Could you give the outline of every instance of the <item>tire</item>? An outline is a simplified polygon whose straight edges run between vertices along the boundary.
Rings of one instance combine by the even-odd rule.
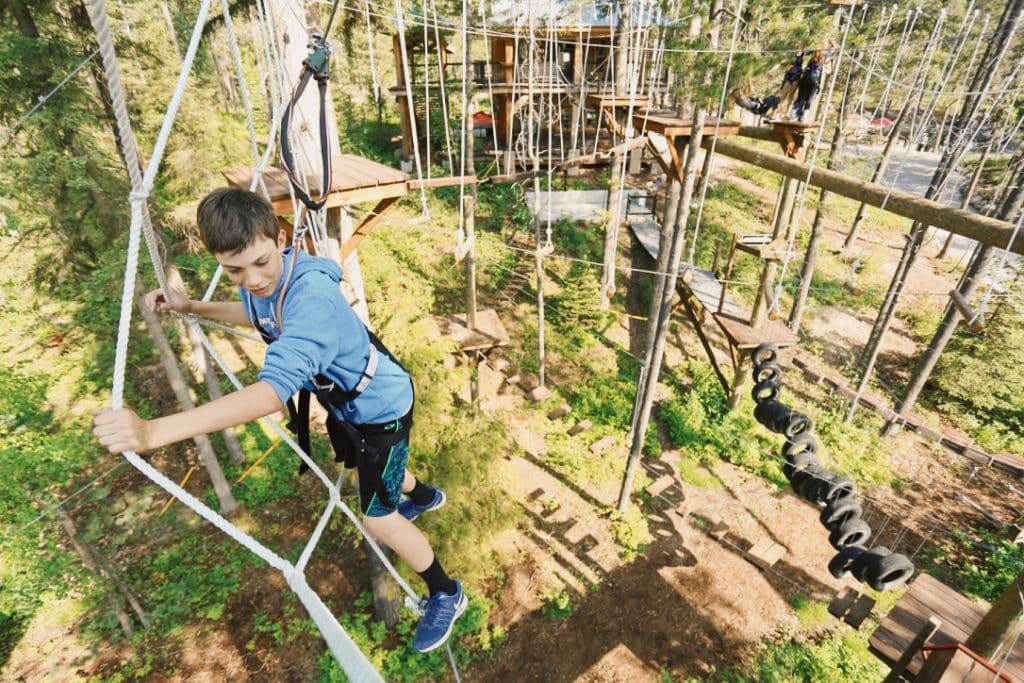
[[[800,495],[802,488],[807,480],[821,477],[822,473],[826,471],[821,466],[816,463],[800,469],[795,469],[793,476],[789,479],[794,492]]]
[[[828,564],[828,570],[835,578],[840,579],[850,576],[851,574],[849,567],[856,559],[866,552],[864,548],[860,546],[847,546],[840,549],[836,556],[832,558]]]
[[[792,439],[788,439],[782,449],[782,455],[789,461],[799,453],[809,453],[815,456],[818,450],[818,443],[816,438],[812,434],[806,433],[798,435]]]
[[[755,383],[759,383],[765,381],[769,381],[778,382],[781,378],[782,373],[780,367],[774,363],[764,363],[753,366],[752,375]]]
[[[787,459],[787,461],[783,466],[783,473],[787,480],[792,483],[793,478],[797,472],[809,467],[814,467],[819,465],[817,459],[813,454],[805,452],[797,455],[792,459]]]
[[[834,530],[850,519],[859,518],[863,510],[861,505],[851,496],[845,496],[830,500],[822,511],[819,518],[822,525],[830,531]]]
[[[774,344],[762,344],[755,348],[751,355],[752,362],[756,365],[767,363],[777,363],[780,354],[778,346]]]
[[[803,498],[813,505],[821,507],[825,505],[828,491],[831,490],[833,481],[836,475],[827,469],[821,468],[820,471],[814,473],[804,480],[800,488],[799,493]]]
[[[870,527],[863,519],[858,517],[848,519],[830,532],[829,541],[833,547],[838,549],[844,546],[853,545],[864,545],[870,537],[872,533]]]
[[[859,581],[866,584],[868,580],[867,569],[874,563],[878,562],[879,560],[892,554],[889,548],[882,546],[877,546],[871,548],[865,553],[852,562],[849,568],[852,575]]]
[[[847,497],[851,497],[856,491],[856,485],[849,477],[843,476],[836,476],[832,478],[831,486],[825,495],[824,502],[828,503],[834,500]]]
[[[751,392],[751,396],[755,403],[760,403],[763,401],[777,401],[781,390],[780,386],[774,381],[767,380],[765,381],[757,382]]]
[[[813,428],[813,423],[810,418],[800,413],[791,410],[790,413],[781,432],[790,439],[798,435],[811,432]]]
[[[771,431],[778,433],[782,433],[780,425],[783,419],[787,418],[792,411],[789,407],[776,400],[766,400],[758,403],[754,411],[754,416],[757,421]]]
[[[914,573],[915,567],[911,560],[904,555],[897,553],[881,557],[876,561],[869,563],[864,570],[864,582],[876,591],[883,592],[907,582]]]
[[[877,562],[884,557],[888,557],[893,552],[884,546],[874,546],[868,549],[865,553],[850,563],[850,572],[856,580],[863,584],[867,584],[867,569],[872,563]]]

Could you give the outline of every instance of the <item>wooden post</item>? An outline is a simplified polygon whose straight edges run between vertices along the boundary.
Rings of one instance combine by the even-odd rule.
[[[1022,626],[1022,604],[1020,596],[1020,587],[1024,578],[1024,572],[1021,572],[1008,586],[975,628],[964,644],[969,648],[986,659],[992,658],[1002,643],[1012,642]]]
[[[774,260],[767,260],[764,264],[757,294],[751,315],[751,327],[757,329],[765,320],[768,313],[768,291],[773,285],[778,263]],[[773,231],[773,239],[777,239],[787,232],[794,202],[797,179],[788,176],[783,182],[780,192],[780,205]]]
[[[998,248],[1005,248],[1011,241],[1015,226],[1009,222],[975,214],[890,188],[856,179],[837,172],[817,167],[810,172],[810,185],[827,189],[839,195],[885,209],[891,213],[956,233]],[[721,137],[716,144],[716,152],[801,181],[808,177],[808,165],[779,155],[751,148]],[[1024,254],[1024,240],[1015,240],[1011,246],[1012,253]]]

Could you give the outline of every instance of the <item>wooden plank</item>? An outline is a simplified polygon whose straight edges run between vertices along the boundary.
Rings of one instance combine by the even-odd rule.
[[[661,494],[675,482],[674,476],[667,474],[662,476],[646,487],[645,491],[649,495],[653,497]]]
[[[746,559],[762,569],[767,569],[774,565],[785,554],[786,549],[782,546],[769,538],[763,538],[743,554]]]
[[[432,188],[445,187],[463,184],[470,185],[474,185],[478,183],[478,179],[474,174],[467,176],[451,176],[436,178],[411,179],[407,182],[409,191],[418,190],[422,188]]]
[[[688,289],[694,295],[704,308],[711,312],[719,312],[719,303],[721,299],[722,285],[711,271],[699,268],[692,268],[692,278],[689,283],[684,283],[682,279],[678,280],[679,286]],[[720,311],[741,318],[744,314],[744,310],[727,292],[722,307]]]
[[[639,130],[659,133],[667,137],[678,136],[689,136],[693,133],[692,119],[685,119],[673,116],[639,112],[634,114],[633,119],[634,127]],[[738,135],[740,131],[740,126],[738,122],[708,117],[703,128],[703,134],[707,136]]]
[[[870,648],[884,661],[891,664],[900,658],[916,635],[932,616],[938,619],[943,623],[931,640],[935,643],[964,642],[985,613],[987,606],[974,603],[948,586],[928,575],[922,573],[913,581],[905,594],[872,635],[869,641]],[[1019,678],[1024,677],[1024,653],[1013,653],[1008,665],[1009,672]],[[918,655],[907,671],[919,671],[922,661]]]
[[[844,617],[844,621],[854,629],[858,629],[870,613],[875,604],[875,600],[866,594],[862,594],[853,603]]]
[[[850,606],[859,595],[859,593],[850,587],[844,587],[830,602],[828,606],[829,613],[838,618],[842,618],[848,610]]]
[[[587,107],[592,108],[617,107],[627,107],[631,105],[638,108],[647,107],[650,103],[649,97],[645,96],[634,96],[596,93],[587,95],[585,100]]]
[[[391,167],[353,154],[342,154],[332,157],[332,180],[330,192],[344,192],[369,187],[400,183],[405,184],[410,178],[407,174]],[[289,180],[282,164],[274,164],[263,172],[263,181],[266,185],[272,202],[289,197]],[[254,171],[253,167],[236,167],[223,170],[222,174],[231,186],[243,189],[249,189]],[[320,177],[307,177],[309,187],[319,189]]]
[[[441,334],[449,336],[459,345],[459,349],[463,351],[484,350],[500,346],[506,346],[510,344],[510,339],[497,314],[493,309],[478,310],[476,316],[476,328],[471,330],[466,327],[466,319],[464,314],[457,314],[451,317],[434,316],[435,321]]]
[[[791,346],[797,344],[800,339],[784,323],[778,320],[769,320],[756,329],[750,326],[750,321],[723,313],[714,313],[713,317],[729,340],[730,344],[739,349],[752,349],[764,343],[771,343],[781,346]]]

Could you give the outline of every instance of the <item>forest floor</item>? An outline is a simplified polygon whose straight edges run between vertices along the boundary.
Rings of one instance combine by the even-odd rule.
[[[818,510],[789,491],[724,462],[704,472],[710,485],[693,486],[678,474],[687,453],[672,449],[642,465],[651,480],[671,481],[664,490],[640,497],[654,539],[635,560],[623,561],[606,512],[618,496],[617,484],[581,489],[547,462],[543,436],[535,429],[537,409],[524,398],[524,385],[505,382],[512,370],[490,373],[482,408],[505,421],[522,452],[507,459],[514,476],[504,492],[521,512],[515,527],[494,539],[492,551],[507,559],[503,583],[482,587],[498,605],[491,618],[508,632],[491,657],[462,668],[463,681],[646,681],[700,679],[714,670],[746,663],[763,643],[787,635],[814,642],[825,631],[850,628],[839,622],[802,626],[792,606],[798,596],[826,603],[842,586],[860,587],[851,579],[835,580],[825,568],[834,553],[818,520]],[[920,558],[948,529],[991,524],[963,495],[1004,520],[1018,520],[1020,499],[1005,474],[992,470],[978,471],[958,456],[905,433],[892,438],[892,467],[905,485],[865,492],[865,518],[892,549]],[[191,646],[170,654],[172,677],[150,672],[144,680],[308,680],[315,676],[315,653],[298,650],[271,662],[258,655],[260,634],[252,626],[257,616],[276,612],[288,587],[276,572],[260,567],[260,589],[235,596],[221,627],[181,635]],[[4,680],[57,680],[98,674],[132,654],[127,644],[98,653],[85,651],[64,624],[34,624],[5,669]],[[823,369],[847,366],[867,338],[873,320],[845,309],[824,307],[803,323]],[[348,578],[365,576],[365,563],[343,541],[317,556],[309,569],[315,587],[331,604],[347,604],[366,588]],[[901,387],[918,346],[898,321],[883,347],[879,373],[885,384]],[[930,243],[910,276],[910,291],[948,291],[955,277],[933,258],[940,245]],[[676,328],[665,362],[669,368],[690,360],[706,361],[693,330],[684,322]],[[747,550],[765,539],[781,545],[785,552],[775,564],[763,570],[745,558]],[[611,340],[632,349],[643,334],[643,324],[624,317],[608,335]],[[769,203],[774,194],[732,173],[725,163],[722,177]],[[622,245],[638,269],[654,265],[624,230]],[[621,467],[625,446],[619,443],[592,456]],[[845,226],[826,221],[830,248],[838,248]],[[827,391],[823,386],[798,381],[793,384],[811,400]],[[566,598],[558,615],[546,614],[545,599],[559,595]],[[894,234],[885,249],[894,265],[904,241]],[[560,370],[551,381],[571,384],[572,373]],[[870,630],[885,614],[875,613],[861,628]],[[592,442],[585,431],[577,437],[582,450]],[[723,534],[708,533],[719,522],[727,528]],[[572,415],[560,420],[559,428],[572,426]],[[788,366],[786,378],[799,376],[799,370]],[[295,528],[283,521],[282,534]]]

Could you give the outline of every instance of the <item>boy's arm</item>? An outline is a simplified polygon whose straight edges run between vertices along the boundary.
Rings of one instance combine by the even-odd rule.
[[[245,312],[244,305],[240,302],[202,301],[190,300],[188,312],[199,316],[216,320],[228,324],[243,327],[251,327],[251,322]]]
[[[157,312],[176,311],[180,313],[193,314],[233,325],[247,327],[251,325],[241,302],[230,302],[191,300],[186,296],[182,290],[172,287],[169,291],[169,296],[165,296],[164,292],[158,288],[147,293],[144,298],[144,303],[147,308]]]
[[[150,420],[140,419],[135,412],[127,408],[117,410],[105,409],[94,411],[94,434],[103,446],[115,454],[127,451],[143,452],[202,434],[206,434],[249,422],[280,410],[282,405],[275,391],[268,382],[260,381],[210,402],[185,411]]]

